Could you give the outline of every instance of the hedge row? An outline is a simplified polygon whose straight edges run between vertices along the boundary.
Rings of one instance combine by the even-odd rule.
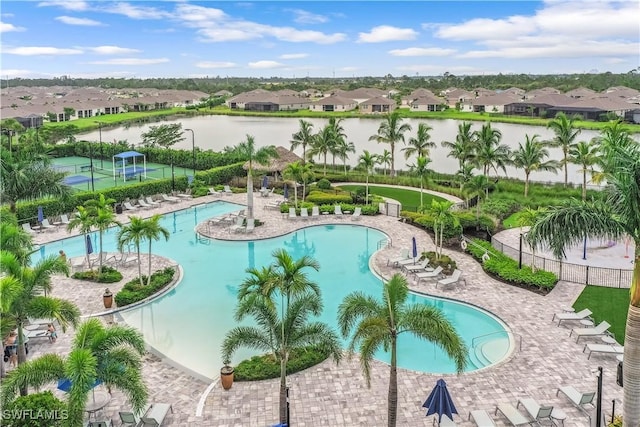
[[[311,191],[306,198],[306,202],[307,201],[320,205],[327,204],[350,203],[353,201],[351,196],[347,194],[341,194],[327,193],[319,191]]]
[[[360,207],[362,215],[369,215],[371,216],[379,214],[379,208],[377,204],[365,205],[357,205],[345,203],[340,203],[342,212],[349,211],[354,212],[356,206]],[[335,204],[324,204],[319,206],[320,215],[325,213],[332,214],[335,212]],[[314,204],[309,202],[299,202],[295,213],[299,216],[301,208],[307,208],[310,214],[312,207],[313,209]],[[288,213],[290,208],[295,206],[293,203],[284,203],[280,205],[280,213]]]
[[[473,244],[469,244],[467,248],[474,258],[482,262],[483,269],[488,273],[498,277],[508,283],[519,285],[530,286],[548,290],[553,289],[559,278],[553,273],[538,269],[534,273],[529,266],[523,265],[521,269],[518,268],[518,262],[498,251],[494,249],[490,242],[478,239],[474,239]],[[489,259],[483,262],[482,258],[485,253],[489,253]]]
[[[452,215],[457,221],[457,222],[450,218],[445,223],[445,228],[443,234],[446,239],[460,236],[466,230],[480,228],[478,229],[487,230],[492,233],[495,231],[496,225],[491,217],[485,215],[481,215],[478,222],[474,213],[467,211],[452,211]],[[427,212],[423,213],[419,213],[407,211],[401,211],[401,217],[406,218],[408,222],[418,224],[431,232],[433,229],[434,218],[431,213]]]
[[[168,285],[172,281],[175,274],[175,269],[170,267],[152,273],[150,284],[146,285],[147,277],[143,275],[142,278],[144,285],[140,285],[140,279],[136,278],[125,284],[125,286],[115,295],[115,300],[118,307],[123,307],[142,300],[156,293]]]
[[[234,370],[234,379],[237,381],[255,381],[276,378],[280,377],[280,361],[270,354],[251,357],[253,358],[240,362]],[[329,354],[326,350],[324,351],[320,348],[310,346],[299,349],[293,349],[290,353],[286,368],[287,374],[292,374],[316,365],[322,362],[328,358]]]

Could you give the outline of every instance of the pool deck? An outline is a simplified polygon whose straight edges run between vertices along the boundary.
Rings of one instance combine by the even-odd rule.
[[[531,397],[542,403],[557,406],[568,414],[564,426],[588,426],[588,421],[566,398],[554,396],[558,387],[570,385],[583,392],[596,390],[595,371],[599,365],[604,367],[603,412],[611,413],[611,402],[615,399],[618,414],[621,407],[622,389],[615,384],[616,357],[594,353],[589,361],[582,351],[586,341],[600,343],[599,339],[582,340],[578,345],[569,335],[570,328],[579,324],[568,322],[559,327],[551,322],[552,315],[570,305],[581,292],[583,286],[561,282],[549,295],[544,296],[499,282],[486,275],[479,264],[466,254],[444,250],[457,261],[467,283],[448,290],[436,289],[433,283],[410,284],[414,291],[456,299],[480,306],[500,317],[507,324],[522,347],[498,365],[479,371],[457,375],[438,375],[398,369],[398,426],[432,426],[433,416],[426,417],[422,404],[439,378],[445,379],[460,415],[454,418],[458,425],[473,426],[467,419],[470,410],[484,409],[490,412],[499,427],[506,425],[506,418],[492,414],[498,402],[516,404],[520,397]],[[278,423],[278,379],[245,383],[235,382],[230,391],[224,391],[216,380],[207,394],[208,383],[196,379],[149,353],[145,358],[143,373],[150,391],[150,402],[164,402],[173,404],[174,414],[169,413],[164,425],[187,426],[268,426]],[[357,358],[346,359],[337,367],[331,360],[300,373],[289,375],[291,421],[294,426],[384,426],[387,420],[388,365],[376,361],[372,368],[371,389],[367,389]],[[379,275],[387,279],[399,270],[385,265],[404,248],[410,248],[411,237],[416,237],[419,251],[433,250],[433,242],[425,231],[386,216],[362,217],[357,221],[330,215],[307,221],[285,219],[278,210],[264,209],[265,203],[282,198],[276,195],[263,199],[258,192],[254,197],[254,216],[265,223],[250,234],[232,233],[223,226],[206,232],[214,238],[231,239],[256,239],[281,235],[305,226],[334,223],[370,226],[381,230],[391,237],[392,245],[372,256],[371,265]],[[102,293],[107,286],[115,293],[121,285],[91,285],[63,277],[55,277],[53,294],[75,301],[85,316],[102,311]],[[142,217],[169,212],[217,200],[246,204],[246,194],[234,194],[229,196],[187,199],[175,204],[163,203],[159,208],[137,212]],[[30,357],[36,357],[44,352],[68,354],[73,334],[59,330],[57,343],[49,344],[46,340],[30,345]],[[114,389],[112,400],[103,413],[119,425],[118,411],[129,411],[130,407],[122,393]],[[64,229],[36,234],[35,243],[44,243],[70,236]],[[170,260],[154,256],[152,260],[155,269],[175,263]],[[122,270],[125,276],[121,284],[138,274],[133,264]],[[120,214],[118,220],[126,223],[128,214]],[[204,233],[204,221],[197,227]],[[234,307],[229,307],[230,317]]]

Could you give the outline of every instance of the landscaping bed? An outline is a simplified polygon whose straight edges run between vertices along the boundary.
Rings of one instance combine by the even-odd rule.
[[[247,360],[240,362],[235,368],[234,377],[235,381],[253,381],[277,378],[280,378],[280,361],[275,358],[272,354],[266,354],[253,357]],[[316,347],[311,346],[293,350],[290,355],[287,365],[286,372],[290,374],[304,370],[321,363],[329,357],[329,352]]]
[[[162,270],[157,271],[151,275],[151,280],[149,285],[147,285],[147,277],[143,275],[142,278],[143,285],[140,284],[140,279],[136,278],[126,283],[122,289],[115,295],[115,300],[118,307],[123,307],[143,300],[154,294],[156,294],[172,282],[176,271],[173,267],[167,267]]]

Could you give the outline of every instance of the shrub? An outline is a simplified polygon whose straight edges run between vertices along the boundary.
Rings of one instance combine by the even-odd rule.
[[[375,204],[365,205],[361,206],[362,211],[362,215],[375,215],[379,214],[379,207],[377,203]]]
[[[515,201],[506,199],[498,199],[492,198],[488,200],[481,204],[481,210],[486,213],[491,215],[497,218],[501,221],[505,218],[516,212],[520,209],[519,203]]]
[[[439,266],[443,268],[443,273],[447,275],[451,275],[456,268],[457,270],[457,264],[455,260],[446,255],[441,255],[439,259],[436,259],[436,253],[432,251],[422,253],[421,259],[429,258],[429,264],[434,267],[438,267]]]
[[[144,284],[140,286],[140,279],[136,278],[125,284],[125,286],[115,295],[115,301],[119,308],[142,300],[156,293],[172,282],[176,270],[170,266],[164,269],[157,271],[151,275],[151,280],[148,286],[146,284],[147,277],[143,275],[142,280]]]
[[[474,239],[473,244],[469,244],[467,250],[471,253],[473,257],[480,261],[485,253],[489,253],[489,260],[482,263],[483,269],[488,273],[499,278],[504,281],[511,284],[536,287],[540,289],[550,290],[554,287],[558,280],[557,276],[553,273],[537,269],[534,273],[529,266],[522,265],[522,269],[518,269],[518,262],[510,258],[492,247],[491,243],[478,239]]]
[[[352,197],[348,194],[344,194],[326,193],[318,191],[311,191],[307,197],[306,196],[306,201],[321,205],[324,204],[352,203]]]
[[[243,361],[239,363],[234,372],[234,379],[238,381],[253,381],[276,378],[280,377],[280,362],[270,353],[265,355],[255,356],[248,360]],[[287,374],[295,373],[316,365],[327,359],[329,353],[317,347],[309,346],[291,351],[287,365]]]
[[[99,283],[113,283],[121,281],[123,277],[121,273],[115,269],[111,267],[103,265],[101,271],[95,270],[90,270],[81,272],[77,272],[72,275],[72,278],[80,280],[91,281]]]
[[[2,425],[7,425],[13,427],[54,427],[67,425],[67,416],[68,412],[66,403],[55,397],[51,391],[43,391],[45,392],[35,393],[18,397],[3,408],[2,415]],[[14,418],[10,416],[13,413],[32,414],[31,416],[18,417]],[[49,417],[44,415],[49,413]],[[43,416],[35,416],[41,414]]]
[[[324,178],[318,181],[316,185],[318,189],[325,190],[329,190],[331,189],[331,185],[330,181]]]

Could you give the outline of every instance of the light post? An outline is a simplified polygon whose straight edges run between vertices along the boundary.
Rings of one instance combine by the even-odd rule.
[[[596,427],[602,427],[602,398],[603,376],[603,370],[602,366],[599,366],[597,376],[597,390],[596,413]]]
[[[93,144],[89,143],[90,157],[90,164],[91,184],[91,189],[93,193],[95,191],[94,184],[94,172],[93,167],[94,169],[93,162],[93,152],[92,145]]]
[[[195,142],[195,137],[193,129],[185,129],[185,131],[187,131],[191,132],[192,146],[192,152],[193,160],[192,158],[193,174],[193,178],[195,181],[196,167],[196,161]]]
[[[103,160],[103,154],[102,137],[101,132],[102,122],[97,121],[96,123],[98,124],[99,128],[99,140],[101,159],[101,169],[104,169]]]
[[[518,261],[519,269],[522,269],[522,259],[523,241],[523,235],[524,234],[520,233],[519,240],[519,256]]]

